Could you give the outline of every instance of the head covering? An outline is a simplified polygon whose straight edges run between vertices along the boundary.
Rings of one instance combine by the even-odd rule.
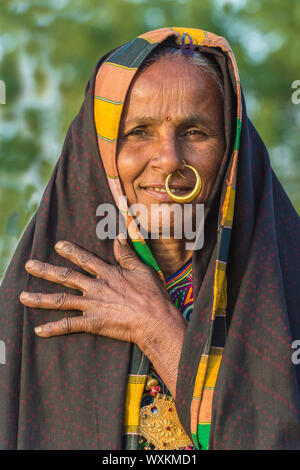
[[[143,34],[100,59],[87,86],[84,103],[69,129],[61,155],[55,167],[38,209],[24,233],[1,285],[0,339],[6,343],[6,365],[1,365],[0,390],[0,449],[120,449],[136,447],[136,429],[123,429],[125,412],[129,408],[136,415],[140,403],[132,401],[132,385],[143,387],[149,362],[137,346],[109,338],[84,333],[43,339],[34,334],[34,326],[62,317],[64,312],[24,307],[17,298],[22,290],[37,292],[75,292],[69,289],[29,275],[23,267],[30,257],[62,266],[75,266],[55,253],[54,245],[58,240],[67,239],[96,254],[109,263],[116,264],[110,239],[98,240],[95,228],[99,220],[96,214],[97,206],[104,202],[118,206],[122,192],[116,164],[116,148],[119,123],[127,91],[134,76],[146,57],[159,45],[168,42],[180,45],[183,34],[192,39],[193,46],[214,58],[223,73],[226,151],[210,197],[206,218],[204,248],[193,253],[194,310],[186,332],[179,367],[176,394],[176,406],[182,425],[196,441],[200,407],[213,333],[218,325],[217,318],[226,316],[226,342],[213,396],[212,423],[209,445],[211,449],[277,449],[300,448],[300,431],[299,370],[291,361],[291,342],[300,337],[298,282],[299,278],[299,218],[272,170],[266,148],[247,115],[234,55],[225,39],[202,30],[186,28],[166,28]],[[142,260],[154,267],[163,280],[160,268],[140,234],[132,243]],[[127,206],[119,208],[126,215]]]

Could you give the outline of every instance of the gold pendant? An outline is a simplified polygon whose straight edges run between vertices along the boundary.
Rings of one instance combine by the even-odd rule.
[[[182,427],[177,414],[174,399],[164,394],[158,394],[150,405],[142,407],[140,411],[140,418],[139,433],[150,443],[154,445],[157,450],[172,450],[181,448],[192,444],[191,440]]]

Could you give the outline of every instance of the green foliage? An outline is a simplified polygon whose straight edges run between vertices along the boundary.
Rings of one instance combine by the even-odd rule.
[[[227,38],[236,56],[250,117],[269,149],[272,165],[296,208],[300,212],[299,184],[300,180],[300,141],[299,136],[300,106],[291,103],[292,81],[300,79],[299,60],[299,39],[300,3],[294,0],[112,0],[106,2],[97,0],[1,0],[0,31],[0,79],[6,83],[6,104],[0,106],[0,279],[22,233],[38,204],[46,183],[59,156],[67,128],[79,109],[83,100],[85,86],[97,61],[104,53],[148,30],[173,25],[195,27],[212,31]]]

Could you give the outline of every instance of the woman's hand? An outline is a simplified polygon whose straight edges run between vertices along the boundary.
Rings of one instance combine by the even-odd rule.
[[[120,266],[115,266],[108,264],[93,254],[70,242],[58,242],[55,246],[57,253],[96,277],[92,278],[70,268],[61,267],[34,260],[28,261],[25,266],[26,270],[32,275],[82,291],[83,295],[72,295],[63,293],[51,294],[24,292],[20,295],[20,299],[23,304],[33,308],[42,308],[64,310],[79,310],[83,312],[83,316],[68,317],[36,327],[34,332],[41,337],[48,337],[73,333],[84,332],[101,335],[125,341],[136,343],[149,358],[158,371],[169,381],[167,375],[177,376],[177,370],[186,324],[180,313],[173,305],[168,294],[154,270],[144,264],[130,247],[125,239],[116,238],[114,242],[114,254]],[[174,384],[169,384],[173,389],[176,384],[176,379]],[[163,368],[169,369],[165,374]]]

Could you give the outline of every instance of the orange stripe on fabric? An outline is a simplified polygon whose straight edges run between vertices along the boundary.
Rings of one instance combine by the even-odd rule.
[[[209,356],[205,355],[202,355],[198,368],[194,387],[193,396],[190,409],[191,423],[191,432],[197,434],[198,419],[200,406],[200,400],[203,388],[207,367],[208,360]]]
[[[212,404],[214,392],[214,389],[204,389],[203,391],[200,408],[198,422],[198,424],[204,423],[208,424],[211,423],[212,409]]]
[[[95,96],[98,96],[104,99],[110,100],[116,102],[124,102],[126,96],[127,90],[137,70],[129,70],[121,68],[115,69],[117,68],[108,63],[104,63],[99,69],[96,79],[95,86]]]
[[[241,105],[242,107],[241,98],[240,81],[238,69],[235,57],[232,52],[233,51],[229,50],[228,53],[229,56],[233,65],[235,80],[236,78],[237,90],[237,117],[240,118],[241,118],[241,110],[242,112]]]
[[[144,39],[150,43],[161,42],[170,36],[174,35],[174,31],[169,27],[165,27],[167,28],[162,28],[148,32],[144,33],[137,37]]]

